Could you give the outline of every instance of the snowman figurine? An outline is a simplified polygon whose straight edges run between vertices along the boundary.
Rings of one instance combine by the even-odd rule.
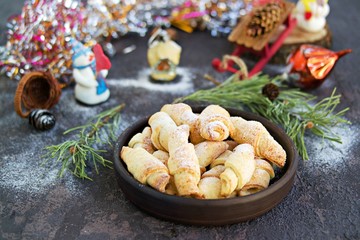
[[[105,83],[105,78],[111,66],[109,59],[105,56],[100,45],[96,44],[93,49],[93,51],[89,48],[84,46],[83,44],[73,38],[71,41],[73,52],[72,60],[73,74],[76,83],[75,88],[75,96],[76,100],[84,104],[89,105],[94,105],[102,103],[108,100],[110,96],[110,92]]]
[[[328,4],[328,0],[300,0],[297,4],[295,10],[295,14],[294,14],[297,19],[297,23],[300,28],[308,32],[318,32],[325,28],[326,22],[326,18],[330,11],[330,8]]]

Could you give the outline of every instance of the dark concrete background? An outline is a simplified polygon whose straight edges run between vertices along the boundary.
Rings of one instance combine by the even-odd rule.
[[[147,82],[147,86],[163,88],[163,91],[152,90],[148,87],[134,87],[137,81],[146,80],[146,39],[135,36],[127,36],[113,43],[118,51],[134,43],[137,47],[134,52],[126,55],[119,54],[112,59],[113,66],[109,75],[109,85],[112,95],[110,101],[92,108],[82,106],[76,103],[73,96],[73,88],[64,89],[60,102],[52,110],[58,120],[55,128],[48,132],[38,132],[28,125],[26,120],[17,116],[13,109],[13,99],[17,82],[4,77],[0,77],[0,231],[0,239],[360,239],[359,160],[360,153],[358,136],[359,128],[360,99],[359,90],[360,34],[358,30],[360,5],[358,0],[345,0],[341,1],[330,1],[331,11],[328,22],[333,34],[333,50],[352,48],[353,53],[341,59],[332,73],[321,87],[312,92],[321,98],[329,95],[335,86],[343,96],[340,107],[351,107],[345,117],[352,122],[352,126],[341,126],[334,129],[344,139],[344,144],[330,144],[312,136],[307,136],[306,140],[309,151],[310,161],[300,162],[294,186],[288,196],[277,206],[265,215],[248,222],[218,227],[202,227],[181,225],[151,217],[130,203],[123,195],[116,182],[114,170],[101,168],[100,176],[90,172],[94,182],[79,180],[68,174],[62,179],[56,178],[56,164],[51,168],[40,167],[42,148],[51,144],[57,144],[72,137],[61,135],[64,130],[84,123],[90,116],[123,102],[127,104],[118,134],[134,121],[157,110],[164,104],[171,102],[175,98],[201,88],[207,88],[212,85],[202,79],[203,73],[209,73],[222,80],[227,77],[214,72],[210,65],[211,60],[231,51],[232,47],[224,38],[213,38],[207,33],[198,33],[188,34],[179,32],[178,42],[183,48],[181,64],[183,77],[178,81],[179,90],[175,91],[168,85],[155,84]],[[2,0],[0,10],[0,25],[1,45],[5,43],[4,33],[6,20],[10,15],[20,12],[23,2],[18,0],[6,1]],[[281,73],[281,66],[268,66],[263,72],[270,73]],[[112,160],[112,147],[106,147],[110,151],[104,155]]]

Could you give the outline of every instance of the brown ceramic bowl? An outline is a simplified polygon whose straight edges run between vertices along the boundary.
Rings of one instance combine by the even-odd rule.
[[[201,225],[219,225],[235,223],[253,219],[267,212],[277,205],[288,193],[292,187],[298,163],[298,157],[293,143],[283,130],[264,118],[254,114],[237,110],[227,109],[232,116],[239,116],[248,120],[255,120],[261,122],[275,139],[280,143],[287,153],[287,158],[285,167],[279,172],[277,172],[277,177],[271,181],[270,186],[266,189],[257,193],[248,196],[225,199],[204,200],[168,195],[153,189],[140,183],[129,173],[125,164],[121,159],[119,155],[122,146],[127,146],[130,139],[137,133],[142,131],[145,126],[148,126],[148,117],[142,119],[135,123],[123,132],[116,143],[114,151],[114,161],[116,173],[119,185],[126,197],[139,208],[156,217],[181,223]],[[202,108],[193,107],[193,112],[201,112]]]

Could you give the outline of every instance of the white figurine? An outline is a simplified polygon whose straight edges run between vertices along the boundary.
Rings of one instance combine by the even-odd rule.
[[[308,32],[316,32],[321,31],[325,27],[326,23],[326,18],[330,11],[330,8],[328,4],[328,0],[301,0],[297,2],[294,14],[297,19],[297,23],[300,28]]]
[[[71,40],[72,48],[74,52],[72,58],[73,76],[75,80],[76,84],[75,89],[75,97],[78,101],[87,105],[95,105],[107,101],[110,95],[110,92],[105,83],[105,78],[111,66],[111,64],[109,60],[103,53],[100,45],[94,45],[94,52],[89,48],[85,47],[82,43],[74,39]]]

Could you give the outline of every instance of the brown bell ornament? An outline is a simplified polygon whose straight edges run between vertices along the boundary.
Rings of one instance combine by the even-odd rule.
[[[19,82],[15,93],[14,100],[14,105],[16,113],[23,118],[27,118],[30,114],[32,110],[37,109],[49,109],[53,107],[59,101],[61,94],[61,89],[60,85],[50,72],[45,72],[35,71],[26,73]]]
[[[334,67],[338,59],[352,51],[351,49],[347,49],[336,52],[327,49],[319,46],[311,45],[307,44],[303,44],[292,53],[288,58],[287,62],[289,69],[288,75],[291,81],[294,85],[303,89],[310,89],[318,87],[323,83],[326,78],[330,73]]]

